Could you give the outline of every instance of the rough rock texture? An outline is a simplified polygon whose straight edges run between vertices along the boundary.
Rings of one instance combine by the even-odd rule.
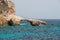
[[[7,10],[9,15],[14,14],[15,14],[15,7],[13,2],[9,1],[8,0],[8,5],[9,9]]]
[[[48,24],[44,21],[38,20],[28,20],[32,26],[37,26],[44,25]]]
[[[8,25],[19,25],[21,20],[28,20],[31,24],[33,26],[39,26],[41,24],[45,25],[46,23],[46,22],[38,20],[34,20],[21,17],[15,15],[15,8],[14,3],[9,0],[0,0],[0,26],[1,26],[5,25],[3,26]]]
[[[6,18],[8,21],[11,20],[13,21],[13,25],[19,25],[21,20],[24,20],[25,18],[14,15],[8,15]]]
[[[12,2],[8,0],[0,0],[0,26],[4,26],[8,25],[8,22],[7,17],[12,14],[14,15],[15,13],[15,7],[13,3],[14,2]]]
[[[0,15],[0,26],[8,26],[6,18],[2,15]]]
[[[1,1],[0,4],[0,14],[2,14],[6,16],[8,15],[15,14],[15,7],[13,3],[13,2],[6,0],[2,0],[5,2],[3,2],[0,0]]]

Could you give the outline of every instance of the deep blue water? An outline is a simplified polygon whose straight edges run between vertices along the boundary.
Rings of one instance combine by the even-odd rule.
[[[52,20],[46,19],[48,20],[44,20],[49,24],[42,26],[32,26],[29,24],[27,24],[26,20],[24,24],[26,23],[26,25],[14,26],[7,26],[9,27],[5,26],[7,27],[2,27],[1,25],[0,30],[0,40],[60,40],[60,20],[58,19],[52,19],[54,20],[50,19]]]

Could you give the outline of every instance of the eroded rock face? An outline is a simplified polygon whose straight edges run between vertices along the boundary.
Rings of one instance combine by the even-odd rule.
[[[9,0],[0,0],[0,26],[8,26],[6,25],[14,26],[12,25],[16,26],[14,25],[19,25],[21,20],[28,20],[31,24],[33,26],[39,26],[41,24],[46,24],[46,23],[42,21],[29,19],[21,17],[15,15],[15,8],[14,3]]]
[[[15,14],[15,7],[13,3],[13,2],[6,0],[1,0],[3,1],[0,0],[0,14],[2,14],[6,16],[8,15]]]
[[[6,19],[3,15],[0,15],[0,26],[8,26],[8,23]]]
[[[15,14],[15,6],[13,2],[9,1],[8,0],[8,5],[9,9],[7,10],[9,15],[14,14]]]
[[[13,3],[14,2],[12,2],[8,0],[0,0],[0,26],[4,26],[8,25],[9,20],[7,20],[7,17],[10,15],[15,15],[15,7]],[[11,22],[11,21],[10,20],[10,22]]]
[[[36,26],[45,25],[48,23],[38,20],[28,20],[32,26]]]
[[[25,18],[14,15],[9,15],[5,18],[9,21],[11,21],[12,19],[13,25],[19,25],[21,20],[24,20]]]

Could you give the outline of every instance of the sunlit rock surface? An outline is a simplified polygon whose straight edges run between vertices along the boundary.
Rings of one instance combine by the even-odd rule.
[[[3,15],[0,15],[0,26],[8,26],[8,23],[6,19]]]
[[[13,15],[9,15],[5,18],[9,21],[12,20],[13,21],[13,25],[19,25],[21,20],[24,20],[25,18],[19,16]]]
[[[13,25],[11,26],[16,25],[20,25],[21,20],[28,20],[26,21],[31,22],[29,23],[33,26],[38,26],[42,24],[45,25],[46,23],[46,22],[39,20],[30,19],[18,16],[15,15],[15,7],[13,2],[10,1],[12,0],[0,0],[0,16],[1,14],[0,21],[0,26],[7,25],[5,24],[9,25]]]
[[[32,26],[37,26],[44,25],[48,24],[44,21],[38,20],[29,20],[29,22],[30,22]]]

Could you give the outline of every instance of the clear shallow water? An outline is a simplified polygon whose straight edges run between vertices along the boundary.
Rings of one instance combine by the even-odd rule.
[[[0,27],[0,40],[60,40],[60,20],[44,20],[48,22],[48,24],[44,26],[35,26],[27,25],[15,26],[2,27]],[[52,24],[53,24],[53,25],[52,26]]]

